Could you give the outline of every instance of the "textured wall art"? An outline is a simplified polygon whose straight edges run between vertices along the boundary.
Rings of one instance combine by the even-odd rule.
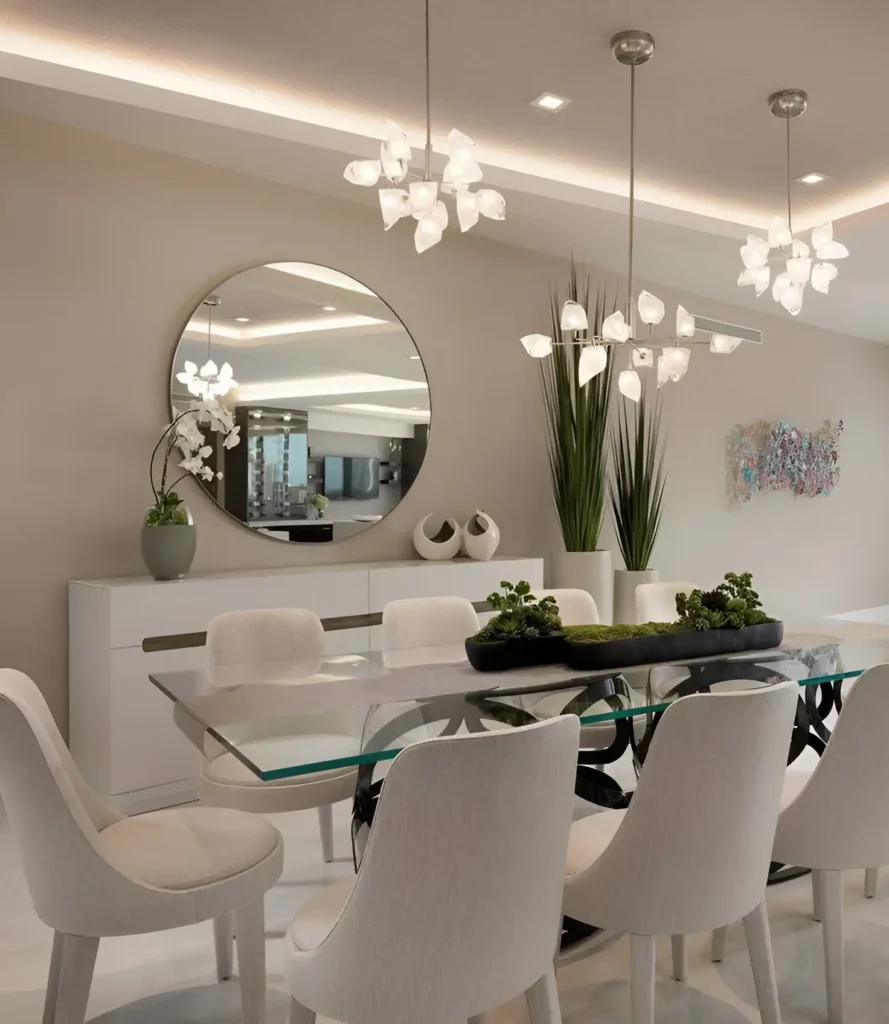
[[[754,494],[765,491],[788,490],[799,497],[829,496],[839,479],[839,441],[843,428],[842,420],[836,423],[827,420],[817,431],[803,431],[786,422],[759,422],[747,425],[736,425],[726,440],[729,495],[732,501],[739,504],[748,501]]]

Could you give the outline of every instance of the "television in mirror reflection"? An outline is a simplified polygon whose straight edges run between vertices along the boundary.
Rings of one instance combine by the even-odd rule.
[[[410,334],[389,306],[367,287],[340,272],[319,265],[293,262],[253,267],[226,280],[202,301],[189,319],[176,347],[171,377],[171,403],[174,413],[185,410],[194,397],[177,377],[188,361],[198,367],[230,365],[236,385],[219,400],[232,409],[242,442],[224,449],[220,436],[207,432],[207,442],[214,449],[206,464],[223,476],[200,485],[222,509],[254,533],[283,540],[314,543],[333,542],[369,528],[395,507],[413,483],[425,457],[430,421],[429,389],[422,362]]]

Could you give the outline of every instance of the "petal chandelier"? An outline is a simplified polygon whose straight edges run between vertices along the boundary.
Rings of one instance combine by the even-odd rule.
[[[642,382],[638,371],[655,367],[655,349],[660,349],[656,364],[657,386],[679,381],[688,370],[692,344],[709,344],[711,353],[729,354],[743,341],[762,341],[759,332],[693,316],[681,305],[676,309],[674,337],[655,338],[652,329],[664,319],[666,311],[663,301],[644,289],[636,296],[634,292],[635,172],[635,69],[652,59],[655,47],[654,38],[647,32],[632,30],[619,33],[611,41],[612,53],[618,62],[630,68],[630,126],[628,280],[626,312],[617,310],[602,321],[601,335],[590,334],[587,313],[582,305],[570,299],[563,304],[560,316],[562,338],[555,340],[544,334],[531,334],[522,338],[521,343],[531,357],[544,358],[551,355],[554,345],[576,345],[581,347],[577,364],[577,384],[582,386],[605,369],[608,357],[607,346],[618,347],[629,343],[628,367],[619,373],[618,387],[624,398],[638,402],[642,393]],[[637,333],[637,313],[639,318],[649,331],[640,338]],[[707,339],[693,340],[696,332],[704,329],[711,335]]]
[[[440,181],[433,176],[432,165],[430,70],[430,27],[429,0],[425,0],[426,132],[424,171],[422,177],[410,171],[412,151],[408,135],[391,119],[385,123],[386,139],[381,143],[380,158],[351,161],[345,169],[344,176],[350,183],[367,187],[375,187],[383,177],[388,186],[379,189],[380,206],[385,230],[389,231],[401,218],[412,217],[417,221],[413,239],[417,252],[422,253],[439,242],[450,220],[448,209],[442,197],[452,198],[455,202],[457,219],[462,232],[466,232],[476,224],[480,216],[501,221],[505,219],[505,199],[498,191],[484,188],[473,191],[469,187],[481,181],[483,176],[477,160],[474,141],[455,128],[450,131],[447,143],[447,159]],[[407,183],[408,187],[396,187]]]
[[[207,360],[199,371],[196,364],[188,360],[184,361],[184,370],[176,374],[176,379],[185,385],[190,394],[203,401],[221,398],[237,386],[230,363],[226,362],[219,369],[212,358],[212,311],[222,303],[219,295],[209,295],[201,304],[207,307]]]
[[[759,297],[772,283],[772,297],[794,316],[800,313],[807,283],[816,291],[828,294],[830,282],[837,277],[838,269],[832,261],[850,255],[845,245],[833,239],[832,222],[812,229],[811,245],[793,236],[791,200],[791,121],[802,115],[807,108],[808,98],[804,90],[790,89],[775,93],[768,98],[771,113],[786,122],[786,160],[787,218],[775,217],[770,225],[767,239],[751,234],[740,251],[744,267],[737,281],[739,286],[754,286]],[[778,272],[772,282],[772,263],[776,264]],[[818,262],[810,255],[813,248]]]

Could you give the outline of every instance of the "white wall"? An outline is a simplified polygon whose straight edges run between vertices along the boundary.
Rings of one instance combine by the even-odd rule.
[[[287,545],[238,527],[192,486],[185,489],[199,530],[196,570],[233,569],[410,557],[412,525],[430,511],[464,519],[481,506],[499,521],[504,554],[543,554],[557,543],[545,457],[536,367],[517,343],[521,335],[545,326],[549,285],[565,273],[560,262],[449,230],[442,245],[418,257],[407,231],[383,232],[376,212],[27,118],[3,115],[0,191],[4,198],[4,243],[0,248],[0,276],[4,291],[0,367],[3,485],[0,489],[0,662],[32,673],[64,726],[66,716],[66,580],[142,573],[138,528],[151,496],[147,480],[147,455],[167,420],[170,361],[182,326],[199,300],[228,275],[251,265],[291,259],[326,263],[364,282],[394,307],[414,337],[428,373],[434,427],[426,464],[406,499],[378,526],[337,545]],[[761,316],[656,289],[663,299],[707,315],[764,328],[767,344],[718,358],[696,350],[687,378],[665,393],[669,476],[663,529],[654,560],[663,575],[714,583],[726,569],[754,571],[770,610],[785,617],[889,603],[886,542],[889,348],[817,330],[768,314],[776,307],[764,296]],[[841,483],[832,498],[812,500],[767,495],[739,510],[727,508],[724,485],[724,436],[735,422],[784,418],[814,428],[826,417],[845,419]]]

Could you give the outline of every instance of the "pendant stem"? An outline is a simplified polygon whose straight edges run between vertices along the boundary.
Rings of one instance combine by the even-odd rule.
[[[635,82],[636,68],[635,64],[630,64],[631,75],[630,98],[630,164],[629,187],[629,233],[628,256],[628,290],[626,318],[631,330],[630,338],[635,340],[634,268],[635,171]]]
[[[425,165],[425,181],[432,181],[432,152],[431,129],[431,101],[430,78],[430,0],[425,0],[425,44],[426,66],[426,130]]]
[[[789,229],[792,235],[791,202],[791,145],[790,118],[786,119],[786,176],[787,198],[787,217]]]

